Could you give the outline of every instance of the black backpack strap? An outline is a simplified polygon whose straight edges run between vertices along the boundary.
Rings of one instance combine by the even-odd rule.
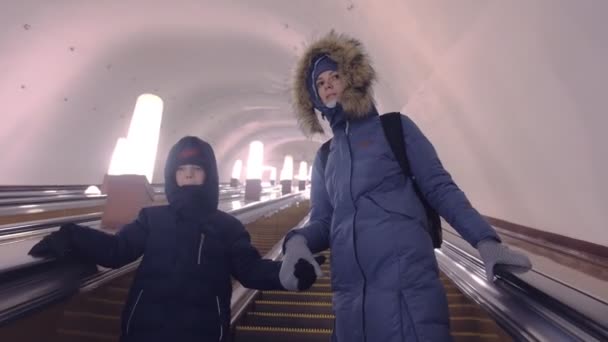
[[[327,162],[330,149],[331,139],[329,139],[329,140],[322,144],[319,151],[320,151],[320,159],[322,170],[325,170],[325,167]]]
[[[410,178],[411,174],[405,146],[404,137],[401,121],[401,114],[398,112],[392,112],[380,116],[381,121],[385,136],[388,141],[392,151],[398,162],[406,178]]]
[[[420,190],[410,168],[406,150],[403,130],[401,120],[401,113],[397,112],[392,112],[380,116],[381,121],[385,136],[396,159],[401,167],[403,173],[406,178],[412,178],[415,192],[422,203],[426,213],[429,225],[427,228],[432,239],[434,248],[440,248],[442,241],[442,231],[440,219],[437,213],[428,202]]]

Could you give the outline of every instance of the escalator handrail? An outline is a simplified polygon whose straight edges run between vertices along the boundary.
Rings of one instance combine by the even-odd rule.
[[[48,305],[74,294],[79,291],[86,291],[99,287],[111,280],[131,271],[137,267],[140,261],[136,261],[119,269],[99,269],[93,265],[74,262],[58,262],[51,259],[47,259],[35,264],[21,268],[17,268],[5,273],[0,273],[0,326],[4,325],[32,312],[39,310]],[[298,202],[304,199],[304,193],[295,193],[262,202],[255,202],[230,212],[245,224],[264,216],[270,212]],[[256,213],[255,217],[252,212]]]
[[[97,195],[85,195],[84,193],[77,195],[65,195],[49,196],[27,197],[15,199],[0,199],[0,216],[26,215],[32,213],[43,213],[51,211],[63,210],[75,208],[94,207],[104,205],[108,195],[103,194]],[[219,200],[226,200],[233,199],[243,194],[238,190],[220,190]],[[167,201],[164,192],[154,192],[154,201]]]
[[[518,340],[537,341],[578,340],[591,341],[608,339],[608,330],[605,324],[583,316],[576,310],[547,295],[542,289],[535,288],[516,275],[505,271],[497,271],[497,280],[493,285],[486,280],[482,261],[448,241],[444,241],[443,247],[435,252],[441,269],[461,291],[484,309],[508,332]]]
[[[87,214],[70,216],[33,221],[23,222],[25,223],[0,225],[0,237],[4,238],[9,235],[30,231],[51,228],[60,226],[63,224],[72,222],[77,223],[87,222],[101,218],[101,212]],[[267,202],[257,201],[243,206],[234,212],[239,213],[255,208],[255,205],[260,205],[260,203],[273,203],[266,201]],[[293,196],[300,193],[293,193],[291,194],[285,195],[278,198],[269,200],[270,201],[280,200],[282,198],[289,198],[289,196]],[[225,195],[226,199],[233,195]],[[60,210],[57,207],[52,210]]]
[[[17,209],[22,206],[27,205],[40,205],[48,203],[66,202],[70,202],[104,200],[106,199],[107,195],[103,194],[86,194],[65,194],[50,196],[27,197],[4,199],[0,199],[0,208],[7,211],[10,209]]]
[[[0,226],[0,242],[9,241],[26,237],[36,236],[38,239],[42,239],[45,235],[57,230],[61,225],[69,223],[86,223],[93,224],[99,221],[101,217],[101,213],[92,213],[90,214],[63,217],[30,222],[25,224],[17,225],[10,224],[4,226]],[[260,210],[264,211],[272,207],[274,211],[278,211],[286,205],[290,204],[293,199],[298,200],[305,194],[297,192],[271,199],[249,203],[239,208],[229,211],[232,215],[237,216],[242,223],[246,224],[257,218]],[[33,264],[29,262],[22,265],[11,265],[10,269],[28,267]],[[48,259],[39,259],[35,264],[52,261],[54,260],[50,258]]]
[[[14,224],[0,225],[0,240],[11,239],[16,235],[22,233],[48,229],[53,228],[57,228],[63,224],[72,223],[84,223],[99,220],[101,217],[101,212],[70,216],[66,216],[41,220],[24,222],[26,223]]]
[[[11,191],[15,192],[24,191],[54,191],[71,190],[75,191],[80,190],[84,192],[87,187],[92,186],[96,186],[99,188],[103,186],[100,184],[88,184],[84,185],[80,184],[75,184],[73,185],[0,185],[0,192],[4,192]],[[164,189],[164,183],[151,183],[150,185],[155,188]],[[228,187],[229,183],[225,182],[219,182],[220,188],[224,188]]]

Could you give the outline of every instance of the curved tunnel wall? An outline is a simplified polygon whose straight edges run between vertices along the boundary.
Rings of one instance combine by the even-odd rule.
[[[303,44],[333,28],[358,36],[369,50],[380,77],[375,96],[381,112],[400,110],[411,116],[434,143],[446,167],[482,214],[607,246],[605,206],[608,201],[608,155],[601,150],[607,145],[603,80],[608,79],[608,41],[603,13],[608,13],[608,3],[601,1],[542,0],[529,3],[498,1],[426,1],[261,2],[246,10],[245,4],[184,1],[175,4],[132,1],[104,6],[58,0],[49,5],[32,0],[0,4],[0,54],[2,117],[0,128],[1,161],[0,184],[74,184],[99,183],[109,164],[116,138],[125,135],[136,97],[143,92],[155,92],[165,100],[165,117],[162,127],[155,181],[160,181],[166,151],[181,135],[194,134],[208,138],[222,153],[218,153],[223,180],[228,179],[233,161],[247,154],[243,148],[254,138],[282,141],[274,150],[279,154],[288,148],[312,161],[314,146],[328,137],[317,137],[312,142],[300,134],[291,115],[289,96],[291,69]],[[277,122],[274,132],[263,120]],[[268,155],[270,160],[283,160],[280,155]]]

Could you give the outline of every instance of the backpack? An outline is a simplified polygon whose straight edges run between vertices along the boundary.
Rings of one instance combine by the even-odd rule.
[[[438,214],[422,194],[413,176],[410,171],[409,163],[407,157],[401,120],[401,113],[397,112],[392,112],[380,116],[381,121],[385,137],[389,143],[390,147],[400,166],[406,179],[412,178],[415,191],[425,210],[429,225],[425,228],[431,237],[434,248],[440,248],[442,243],[442,230],[440,218]],[[328,158],[330,145],[332,138],[323,144],[320,149],[320,158],[322,169],[324,170]]]

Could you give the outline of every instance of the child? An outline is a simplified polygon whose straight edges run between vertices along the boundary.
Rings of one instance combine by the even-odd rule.
[[[259,252],[251,245],[249,235],[242,224],[233,216],[218,210],[219,182],[214,152],[209,144],[195,137],[183,137],[170,151],[165,168],[165,190],[169,205],[145,208],[140,211],[138,218],[114,235],[74,224],[68,224],[45,238],[31,249],[30,255],[80,258],[106,267],[119,268],[143,256],[122,312],[121,341],[225,341],[230,323],[231,274],[246,287],[264,290],[285,290],[279,279],[280,262],[261,259]],[[309,288],[316,279],[315,270],[309,261],[298,260],[294,273],[300,290]]]

